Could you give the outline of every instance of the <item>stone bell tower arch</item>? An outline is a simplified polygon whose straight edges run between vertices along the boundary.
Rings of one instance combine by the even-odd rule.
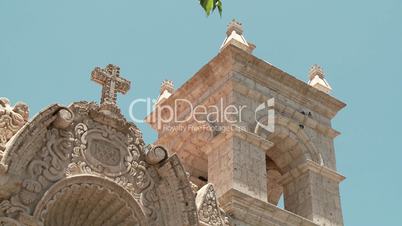
[[[180,158],[193,183],[199,186],[209,183],[213,184],[222,207],[236,225],[343,225],[339,186],[344,177],[337,172],[335,156],[334,139],[340,133],[332,128],[331,121],[340,110],[345,107],[344,103],[329,95],[331,88],[325,79],[323,69],[316,64],[311,68],[308,83],[299,80],[269,63],[252,55],[255,46],[244,38],[242,25],[233,20],[228,27],[227,36],[217,55],[177,90],[170,89],[168,95],[162,93],[154,111],[145,119],[159,134],[156,143],[164,146]],[[218,116],[228,113],[228,117],[222,120],[207,116],[218,108]],[[284,196],[285,210],[276,206],[282,192]],[[171,113],[172,108],[175,115],[172,120],[168,120]]]

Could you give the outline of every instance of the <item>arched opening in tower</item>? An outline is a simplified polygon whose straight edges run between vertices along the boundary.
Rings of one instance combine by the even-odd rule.
[[[267,156],[266,157],[266,161],[267,181],[267,194],[268,202],[275,205],[278,205],[280,199],[283,193],[283,187],[279,182],[280,179],[282,175],[279,168],[272,159]]]

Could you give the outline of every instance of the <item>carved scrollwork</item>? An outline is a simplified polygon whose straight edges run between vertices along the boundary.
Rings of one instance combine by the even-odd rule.
[[[145,149],[145,159],[148,164],[154,165],[159,163],[167,159],[168,155],[167,150],[163,147],[162,146],[148,145]]]
[[[11,226],[44,226],[41,222],[29,215],[29,211],[27,207],[23,204],[19,202],[19,200],[17,196],[13,196],[8,200],[3,200],[0,204],[0,225]]]
[[[0,151],[4,151],[6,143],[10,140],[12,136],[18,132],[26,123],[28,121],[29,113],[28,106],[23,103],[18,103],[13,107],[10,106],[10,101],[6,98],[0,98]]]
[[[216,194],[212,184],[207,184],[201,188],[197,193],[196,200],[196,204],[198,211],[198,215],[201,225],[212,226],[229,226],[230,223],[228,218],[222,209],[220,209],[216,198]]]
[[[64,171],[71,155],[74,140],[71,132],[64,130],[60,130],[53,128],[48,131],[46,135],[46,143],[39,153],[29,164],[27,170],[28,178],[24,179],[22,183],[22,188],[19,194],[19,198],[22,203],[26,205],[31,205],[37,201],[41,192],[53,183],[64,177]]]
[[[74,116],[73,112],[70,109],[66,108],[61,108],[57,113],[56,119],[54,120],[52,124],[55,128],[64,129],[68,128],[73,122]]]
[[[9,199],[11,200],[3,200],[0,204],[0,216],[3,217],[9,217],[14,218],[18,216],[19,214],[28,212],[28,208],[26,206],[19,202],[18,198],[15,196],[14,196]]]
[[[91,120],[86,120],[76,125],[74,129],[75,139],[75,144],[72,155],[72,162],[68,168],[68,174],[74,174],[85,173],[106,176],[134,193],[139,193],[150,185],[150,179],[146,171],[146,163],[140,159],[143,144],[141,143],[130,134],[126,135],[108,126],[100,124]]]
[[[30,216],[40,200],[48,189],[63,178],[69,178],[79,174],[87,174],[113,181],[129,192],[135,199],[143,204],[142,208],[146,211],[147,218],[157,222],[158,214],[158,196],[155,192],[154,179],[150,174],[150,164],[146,162],[144,144],[141,133],[134,125],[127,122],[123,119],[109,119],[101,120],[104,116],[98,112],[96,105],[80,102],[68,108],[61,108],[52,112],[46,121],[36,120],[39,126],[28,135],[29,140],[25,141],[20,147],[13,152],[13,156],[24,156],[22,160],[14,158],[9,162],[13,172],[23,172],[18,180],[18,190],[13,191],[5,200],[0,200],[0,217],[4,217],[4,221],[10,217],[24,225],[18,216]],[[164,152],[157,150],[153,159],[158,161],[165,159]],[[107,120],[114,120],[113,122]]]
[[[11,218],[5,217],[0,217],[0,225],[5,226],[23,226],[22,224],[15,220]]]

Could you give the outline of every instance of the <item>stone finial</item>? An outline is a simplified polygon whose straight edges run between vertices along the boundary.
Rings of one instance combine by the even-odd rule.
[[[56,117],[52,124],[55,128],[64,129],[68,128],[73,122],[74,118],[74,114],[70,109],[62,107],[56,114]]]
[[[159,163],[160,163],[168,158],[168,154],[167,150],[163,147],[162,146],[148,145],[145,149],[146,151],[145,156],[145,160],[148,164],[155,165]]]
[[[116,102],[117,96],[117,92],[124,94],[126,94],[130,88],[130,81],[120,77],[120,68],[115,65],[110,64],[104,69],[97,67],[92,71],[91,75],[91,79],[102,86],[101,106],[101,110],[107,113],[116,114],[121,117],[121,114]]]
[[[27,104],[19,102],[13,107],[10,105],[10,101],[6,98],[2,97],[0,100],[0,151],[4,150],[7,142],[27,123],[29,118],[29,109]]]
[[[157,104],[169,98],[174,92],[174,86],[173,81],[169,80],[164,80],[161,85],[160,92],[160,94],[156,102],[156,104]]]
[[[220,48],[220,50],[222,50],[229,45],[233,45],[251,54],[254,49],[255,49],[255,45],[247,42],[244,37],[243,34],[243,28],[241,23],[233,19],[229,24],[228,26],[227,33],[226,31],[227,36],[224,41]]]
[[[229,23],[226,34],[228,35],[226,36],[230,36],[234,30],[237,34],[241,35],[243,34],[243,30],[242,23],[239,22],[234,19]]]
[[[160,94],[162,94],[165,90],[169,92],[169,93],[173,93],[174,91],[174,86],[173,81],[169,80],[164,80],[161,85]]]
[[[313,87],[319,90],[328,94],[330,93],[332,89],[328,82],[325,79],[325,75],[323,69],[318,65],[316,64],[312,66],[309,72],[309,80],[308,84]]]
[[[310,68],[309,75],[309,79],[312,80],[315,76],[319,76],[322,80],[324,77],[324,72],[320,65],[314,64],[316,65],[314,65]]]

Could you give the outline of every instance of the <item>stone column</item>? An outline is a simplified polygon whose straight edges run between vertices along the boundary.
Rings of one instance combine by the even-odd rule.
[[[311,161],[308,162],[284,175],[281,182],[284,188],[284,193],[285,209],[306,218],[311,220],[319,225],[338,226],[343,226],[343,220],[340,202],[339,183],[345,178],[336,172],[326,167]]]
[[[208,162],[208,181],[213,184],[216,189],[218,198],[233,189],[257,199],[267,202],[267,193],[266,154],[266,150],[272,146],[272,143],[259,137],[254,134],[240,130],[235,131],[226,132],[214,137],[211,143],[207,148]]]

